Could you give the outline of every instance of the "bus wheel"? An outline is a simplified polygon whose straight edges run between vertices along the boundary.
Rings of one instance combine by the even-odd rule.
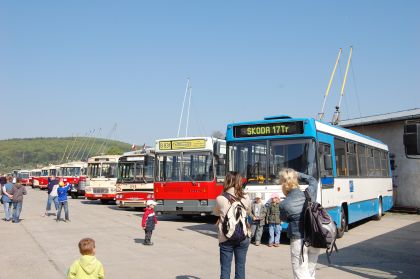
[[[77,199],[78,197],[77,193],[71,193],[71,198],[73,199]]]
[[[184,215],[179,215],[181,216],[183,220],[189,221],[192,220],[193,216],[194,215],[182,214]]]
[[[103,199],[102,199],[99,201],[103,204],[108,204],[109,202],[109,200]]]
[[[344,233],[347,229],[347,220],[345,212],[344,207],[341,207],[341,216],[340,221],[341,227],[339,228],[337,228],[337,238],[339,238],[343,237]]]
[[[377,214],[373,216],[373,219],[378,221],[381,220],[383,212],[382,197],[380,197],[379,200],[378,210]]]

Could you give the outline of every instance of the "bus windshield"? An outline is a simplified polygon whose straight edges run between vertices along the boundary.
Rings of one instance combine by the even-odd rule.
[[[153,183],[154,158],[150,157],[145,165],[144,161],[122,162],[120,162],[118,169],[118,182],[122,182],[145,183]]]
[[[116,178],[116,171],[117,163],[93,163],[88,165],[88,176],[91,178]]]
[[[65,168],[61,168],[61,175],[64,176],[80,176],[81,170],[80,172],[81,168],[79,167],[63,167]]]
[[[237,171],[247,178],[248,184],[279,184],[278,175],[282,168],[291,168],[297,171],[311,175],[317,178],[316,160],[315,151],[315,141],[308,139],[297,140],[281,140],[259,141],[233,142],[228,146],[229,166],[229,171]]]
[[[42,176],[48,176],[48,170],[42,170],[41,173]]]
[[[19,173],[18,176],[20,178],[25,178],[23,179],[29,178],[29,173],[23,172],[25,173]]]
[[[157,156],[159,163],[156,181],[193,181],[191,182],[200,181],[211,181],[214,179],[213,164],[213,155],[209,152],[199,153],[195,152],[193,153],[161,154]]]

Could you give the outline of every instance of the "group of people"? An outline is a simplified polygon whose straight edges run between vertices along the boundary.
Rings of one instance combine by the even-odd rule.
[[[243,189],[243,184],[244,180],[240,174],[236,172],[229,172],[225,177],[223,193],[217,198],[215,211],[219,217],[218,226],[218,230],[220,261],[221,270],[220,279],[230,278],[232,258],[235,257],[235,279],[241,279],[245,278],[245,270],[246,256],[252,235],[255,237],[255,246],[260,244],[263,227],[266,221],[269,226],[270,235],[269,246],[277,247],[279,243],[282,222],[288,222],[288,236],[290,239],[290,250],[293,275],[295,279],[310,278],[315,278],[315,269],[320,251],[320,248],[307,247],[301,244],[304,236],[303,227],[303,213],[305,201],[305,195],[299,188],[299,180],[305,180],[309,185],[307,189],[312,200],[316,200],[317,192],[317,184],[316,179],[311,176],[301,173],[299,173],[292,169],[286,168],[279,173],[282,191],[286,197],[282,202],[277,194],[271,195],[271,202],[266,206],[261,199],[261,194],[257,193],[253,203]],[[244,207],[251,220],[251,224],[247,228],[245,232],[246,236],[242,241],[232,241],[226,237],[225,233],[224,222],[227,213],[232,205],[231,199],[226,197],[232,197]]]
[[[54,175],[49,179],[47,191],[48,197],[47,201],[46,210],[42,217],[49,216],[50,214],[52,203],[54,204],[56,211],[56,220],[57,222],[61,221],[61,212],[64,207],[65,218],[65,222],[70,222],[67,194],[71,186],[68,182],[66,183],[62,180],[58,180]]]
[[[6,221],[11,221],[14,223],[20,222],[20,215],[22,210],[23,202],[23,196],[27,194],[26,187],[19,183],[14,183],[15,181],[12,176],[7,176],[6,181],[2,181],[1,186],[1,203],[3,204],[5,216],[3,220]],[[11,212],[13,207],[13,213]]]

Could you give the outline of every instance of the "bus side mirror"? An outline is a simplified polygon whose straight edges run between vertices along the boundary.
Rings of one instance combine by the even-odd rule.
[[[327,154],[323,155],[324,157],[324,169],[326,170],[330,170],[334,169],[332,167],[332,160],[331,155],[328,155]]]
[[[406,156],[413,156],[420,155],[420,123],[418,122],[411,122],[407,121],[404,126],[403,144],[404,142]]]
[[[214,145],[214,154],[220,157],[226,154],[226,144],[225,142],[217,141]]]

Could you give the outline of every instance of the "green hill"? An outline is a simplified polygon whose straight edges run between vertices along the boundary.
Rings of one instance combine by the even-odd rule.
[[[99,138],[90,138],[84,137],[76,138],[67,137],[65,138],[39,138],[17,139],[0,140],[0,173],[4,173],[9,172],[14,169],[29,169],[38,168],[49,164],[62,163],[64,153],[64,161],[72,161],[81,159],[85,160],[89,157],[102,154],[121,154],[126,151],[130,150],[131,144]]]

